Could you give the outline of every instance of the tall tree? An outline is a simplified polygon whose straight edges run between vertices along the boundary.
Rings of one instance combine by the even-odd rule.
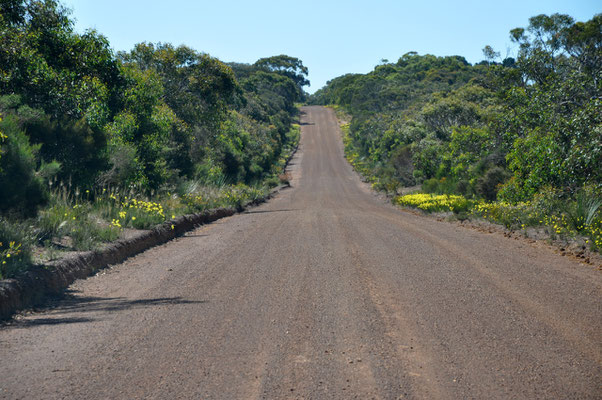
[[[282,74],[292,79],[298,87],[300,96],[303,96],[303,87],[311,84],[307,79],[308,73],[308,68],[304,66],[301,60],[297,58],[285,55],[275,56],[266,58],[262,58],[256,61],[254,65],[257,67]]]

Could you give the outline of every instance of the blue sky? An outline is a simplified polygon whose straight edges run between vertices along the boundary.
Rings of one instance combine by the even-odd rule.
[[[169,42],[175,45],[184,44],[227,62],[232,61],[251,63],[262,57],[284,54],[300,58],[309,69],[311,85],[307,90],[313,92],[323,86],[330,79],[351,72],[367,73],[383,59],[394,61],[407,52],[416,50],[419,54],[450,55],[463,55],[471,64],[483,60],[481,49],[488,44],[504,55],[512,55],[513,49],[508,33],[511,28],[527,26],[529,17],[542,13],[549,14],[556,12],[568,14],[583,22],[602,10],[599,1],[590,0],[549,0],[543,1],[517,0],[445,1],[433,0],[413,1],[397,0],[348,1],[310,0],[297,1],[247,0],[178,1],[152,0],[62,0],[63,4],[72,9],[78,32],[92,27],[108,37],[114,50],[129,50],[138,42]]]

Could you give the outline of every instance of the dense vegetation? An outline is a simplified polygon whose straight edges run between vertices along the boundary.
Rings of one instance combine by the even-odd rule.
[[[394,193],[403,187],[420,185],[425,193],[461,195],[460,207],[455,208],[436,196],[396,199],[399,204],[411,205],[419,200],[425,202],[422,209],[466,211],[479,201],[481,206],[472,208],[473,213],[515,227],[548,223],[553,233],[578,232],[585,235],[593,247],[602,248],[602,225],[599,211],[602,195],[602,13],[585,22],[576,22],[567,15],[538,15],[530,19],[528,27],[511,30],[511,37],[518,47],[517,57],[500,60],[497,52],[487,45],[484,50],[487,60],[472,66],[461,57],[439,57],[407,53],[396,62],[379,65],[370,73],[346,75],[332,80],[312,97],[312,103],[338,106],[351,115],[351,124],[345,127],[346,153],[351,162],[379,189]],[[450,197],[452,203],[456,204],[458,197]],[[485,206],[487,201],[497,203]]]
[[[297,109],[295,104],[304,100],[307,71],[300,60],[284,55],[261,59],[253,64],[225,64],[215,58],[187,47],[161,43],[141,43],[129,52],[114,53],[105,37],[93,30],[77,33],[66,9],[55,0],[3,0],[0,4],[0,265],[0,277],[9,275],[31,262],[29,247],[44,244],[49,248],[82,249],[93,247],[99,240],[113,240],[124,227],[143,228],[163,221],[174,213],[198,211],[211,206],[234,205],[259,196],[265,186],[277,182],[284,158],[298,139],[298,129],[293,123]]]

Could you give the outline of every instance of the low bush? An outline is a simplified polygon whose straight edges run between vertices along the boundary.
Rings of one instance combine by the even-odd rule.
[[[417,208],[426,212],[445,212],[450,211],[456,213],[467,212],[475,202],[458,195],[436,195],[424,193],[416,193],[395,198],[394,202],[399,205]]]
[[[17,273],[26,269],[32,264],[31,260],[30,239],[27,235],[26,227],[21,224],[16,223],[12,223],[6,220],[0,218],[0,279],[8,278],[16,275]]]
[[[483,198],[489,201],[495,201],[497,197],[498,192],[503,183],[509,179],[509,175],[507,171],[500,167],[494,167],[489,169],[485,174],[477,179],[476,190],[479,195]]]

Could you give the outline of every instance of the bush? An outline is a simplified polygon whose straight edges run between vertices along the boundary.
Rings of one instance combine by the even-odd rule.
[[[457,184],[454,180],[444,177],[440,179],[432,178],[424,181],[422,185],[422,190],[427,193],[444,194],[455,194],[457,191],[456,186]]]
[[[594,193],[582,189],[576,196],[575,200],[568,208],[567,213],[570,221],[574,229],[580,232],[585,230],[587,226],[591,226],[595,221],[602,203],[602,199]]]
[[[501,167],[493,167],[486,172],[482,177],[478,178],[476,188],[477,193],[486,200],[490,201],[494,201],[496,200],[499,189],[504,182],[509,178],[509,174]]]
[[[440,212],[451,211],[455,213],[459,213],[468,211],[473,206],[474,202],[458,195],[437,195],[422,193],[416,193],[398,197],[394,200],[397,205],[407,206],[417,208],[427,212]]]
[[[505,202],[496,202],[492,203],[484,202],[480,202],[473,207],[472,212],[473,215],[495,223],[502,224],[509,229],[518,229],[528,225],[539,225],[543,224],[545,219],[543,215],[539,214],[535,211],[530,203],[526,202],[512,204]]]
[[[76,250],[92,250],[100,243],[115,240],[120,236],[120,228],[103,221],[102,216],[94,208],[99,208],[99,204],[94,204],[87,201],[75,201],[65,195],[65,191],[55,191],[51,197],[51,205],[40,212],[39,216],[36,222],[37,239],[38,243],[60,241],[64,238],[69,238],[65,245]]]
[[[15,276],[19,272],[28,268],[32,265],[29,241],[25,233],[26,231],[22,225],[10,223],[4,219],[0,219],[0,279],[4,279]]]
[[[117,142],[110,145],[109,159],[110,169],[104,172],[100,175],[98,180],[101,185],[114,187],[116,186],[127,187],[136,182],[136,180],[141,174],[142,169],[137,159],[136,148],[130,144]]]
[[[9,115],[0,121],[0,130],[4,135],[0,144],[0,188],[0,212],[14,211],[29,216],[36,214],[38,206],[45,204],[48,199],[48,193],[40,177],[36,173],[36,153],[40,147],[30,145],[28,138],[18,125],[16,117]]]

